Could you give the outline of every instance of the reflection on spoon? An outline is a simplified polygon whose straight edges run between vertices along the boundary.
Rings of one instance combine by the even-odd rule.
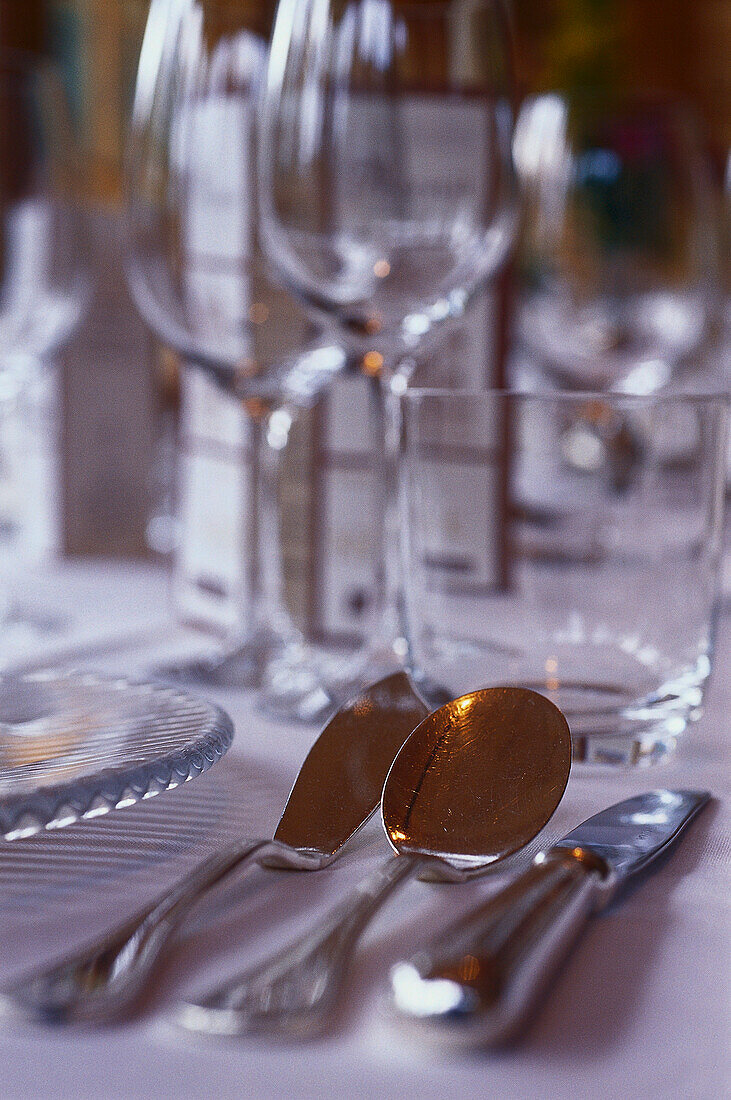
[[[183,1004],[176,1015],[177,1022],[192,1030],[234,1035],[257,1029],[305,1036],[322,1030],[335,1003],[347,961],[368,922],[396,887],[415,875],[459,883],[482,872],[528,843],[546,824],[561,801],[571,766],[571,737],[563,713],[545,697],[527,689],[503,687],[472,692],[444,706],[425,719],[408,738],[391,766],[382,796],[382,823],[396,855],[365,881],[319,925],[283,953],[196,1001]]]

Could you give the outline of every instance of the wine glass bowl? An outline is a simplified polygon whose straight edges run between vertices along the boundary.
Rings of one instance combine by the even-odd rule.
[[[218,377],[256,378],[263,370],[252,349],[252,185],[254,107],[265,53],[265,40],[251,31],[237,26],[229,33],[211,37],[203,4],[171,5],[163,2],[153,3],[141,54],[126,157],[126,174],[129,281],[138,309],[156,334],[183,357],[215,371]]]
[[[349,345],[362,352],[376,347],[390,362],[419,348],[436,327],[462,314],[471,298],[501,265],[513,240],[516,207],[510,148],[511,124],[506,35],[501,6],[482,0],[465,8],[447,0],[426,4],[393,0],[303,0],[281,0],[272,41],[263,109],[259,169],[262,240],[270,262],[284,285],[312,312],[333,322]]]
[[[81,321],[87,303],[89,287],[86,270],[83,232],[78,203],[78,160],[65,95],[57,74],[50,64],[20,52],[0,51],[0,368],[12,368],[20,378],[35,365],[49,360],[68,340]]]
[[[267,47],[265,31],[235,6],[154,0],[141,53],[125,161],[128,280],[138,309],[156,335],[189,362],[199,365],[259,416],[277,405],[284,394],[300,406],[312,403],[344,363],[336,350],[313,344],[304,355],[264,352],[256,331],[263,322],[276,323],[275,307],[265,287],[260,262],[256,212],[255,138],[259,97]]]
[[[711,189],[698,132],[690,114],[678,104],[656,96],[633,96],[617,100],[587,91],[572,97],[550,93],[528,99],[519,116],[514,141],[515,162],[523,183],[526,211],[522,258],[525,295],[518,325],[522,342],[543,373],[561,387],[653,393],[690,367],[708,332],[717,293],[718,254],[713,229]]]

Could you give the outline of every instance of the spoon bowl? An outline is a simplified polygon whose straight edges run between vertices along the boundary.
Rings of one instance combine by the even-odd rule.
[[[443,706],[423,720],[402,746],[388,773],[382,797],[382,822],[390,843],[398,854],[434,857],[450,865],[443,869],[430,860],[429,877],[467,878],[524,847],[543,828],[558,807],[568,781],[571,761],[571,733],[562,712],[545,697],[525,688],[497,687],[471,692]]]

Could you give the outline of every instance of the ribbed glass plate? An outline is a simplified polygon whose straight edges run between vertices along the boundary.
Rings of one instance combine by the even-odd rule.
[[[193,779],[214,764],[228,749],[234,732],[230,718],[217,707],[178,688],[89,674],[46,672],[0,678],[0,836],[15,839],[122,808]]]

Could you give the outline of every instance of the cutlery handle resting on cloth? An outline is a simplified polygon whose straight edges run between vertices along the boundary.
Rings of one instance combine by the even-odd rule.
[[[394,1009],[401,1017],[451,1038],[478,1043],[500,1043],[515,1036],[550,978],[575,941],[603,891],[602,884],[607,869],[588,853],[574,854],[571,850],[554,849],[515,881],[444,932],[428,950],[391,968],[391,990]]]
[[[309,932],[266,961],[196,1000],[183,1003],[177,1011],[176,1022],[191,1030],[230,1035],[259,1031],[304,1037],[319,1034],[329,1020],[338,996],[348,961],[359,938],[370,920],[395,889],[418,873],[425,861],[419,857],[395,856],[359,883],[352,893]]]
[[[247,840],[205,860],[161,898],[146,909],[75,954],[44,969],[36,971],[0,992],[0,1012],[18,1014],[48,1023],[62,1023],[77,1020],[98,1023],[125,1014],[141,993],[150,975],[176,930],[198,902],[233,873],[258,862],[274,845],[270,840]]]

